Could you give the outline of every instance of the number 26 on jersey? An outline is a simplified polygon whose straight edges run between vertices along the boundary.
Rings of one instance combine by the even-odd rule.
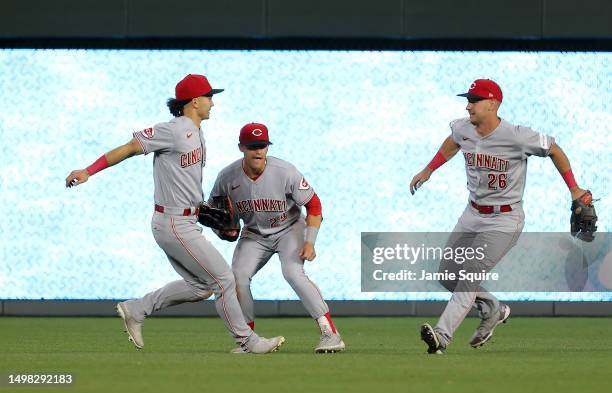
[[[505,173],[489,173],[488,176],[488,188],[492,190],[505,189],[507,186],[507,174]]]

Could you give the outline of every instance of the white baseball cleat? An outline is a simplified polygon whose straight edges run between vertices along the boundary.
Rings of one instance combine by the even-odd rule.
[[[325,331],[321,336],[319,345],[315,349],[315,353],[333,353],[340,352],[345,350],[345,345],[339,333],[333,333],[329,331]]]
[[[278,337],[268,338],[260,337],[258,341],[254,345],[250,346],[247,344],[243,349],[241,345],[237,348],[234,348],[230,353],[237,354],[244,353],[263,354],[267,353],[276,352],[279,348],[285,341],[285,338],[281,336],[276,336]]]
[[[511,311],[510,307],[505,304],[501,304],[499,310],[497,311],[497,315],[490,316],[488,319],[481,319],[480,324],[471,338],[469,344],[474,348],[476,348],[484,345],[492,336],[496,327],[502,323],[506,323],[510,315]]]
[[[129,311],[125,302],[121,302],[116,305],[116,309],[118,314],[122,319],[126,330],[125,330],[128,335],[129,341],[131,341],[137,349],[142,349],[144,345],[144,341],[142,335],[142,323],[135,320],[131,315]]]
[[[421,340],[425,342],[428,346],[427,353],[429,354],[444,355],[447,348],[441,344],[440,339],[434,328],[430,327],[432,326],[427,323],[421,324],[420,334]]]
[[[229,352],[232,354],[247,354],[249,353],[246,349],[239,345],[235,348],[234,348]]]

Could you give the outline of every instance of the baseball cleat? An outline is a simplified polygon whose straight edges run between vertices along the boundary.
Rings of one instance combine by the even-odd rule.
[[[506,322],[510,315],[511,311],[509,306],[502,303],[499,311],[499,315],[494,316],[487,319],[481,319],[480,325],[478,327],[469,342],[474,349],[483,345],[491,338],[496,327],[500,324]]]
[[[248,350],[239,345],[235,348],[234,348],[229,352],[232,354],[248,354],[249,352]]]
[[[421,340],[425,342],[428,346],[427,353],[430,354],[444,354],[445,348],[441,344],[437,334],[431,326],[427,323],[421,325],[420,336],[421,334]]]
[[[285,338],[281,336],[270,338],[265,338],[261,337],[251,348],[248,344],[244,350],[246,353],[263,354],[267,353],[276,352],[279,348],[285,341]],[[239,352],[233,352],[236,350],[232,350],[232,353],[241,353]]]
[[[345,345],[339,333],[326,332],[321,335],[319,345],[314,349],[315,353],[332,353],[341,352],[345,350]]]
[[[142,349],[144,345],[144,341],[142,335],[142,323],[135,320],[131,315],[125,303],[126,302],[121,302],[116,305],[116,309],[118,314],[122,319],[125,327],[125,331],[128,335],[128,339],[132,342],[137,349]]]

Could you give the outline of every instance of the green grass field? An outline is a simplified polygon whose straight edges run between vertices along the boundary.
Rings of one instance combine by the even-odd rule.
[[[65,372],[74,374],[75,385],[62,387],[0,387],[0,392],[158,392],[381,392],[598,392],[609,391],[612,366],[612,318],[511,318],[508,324],[500,326],[492,340],[480,349],[472,349],[467,342],[478,321],[470,318],[464,322],[445,356],[426,355],[418,331],[423,318],[335,318],[347,345],[347,351],[339,354],[314,354],[313,349],[318,340],[318,331],[313,321],[305,318],[258,319],[257,331],[263,336],[284,335],[287,340],[280,352],[266,355],[231,355],[233,344],[219,318],[150,318],[144,325],[145,349],[138,351],[127,341],[120,318],[27,318],[1,317],[0,322],[0,373],[19,372]]]

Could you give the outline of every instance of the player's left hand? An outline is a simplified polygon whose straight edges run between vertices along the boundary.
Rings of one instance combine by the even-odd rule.
[[[303,260],[313,261],[316,257],[316,254],[315,249],[313,243],[306,241],[300,252],[300,258]]]
[[[576,200],[582,196],[588,191],[583,189],[576,187],[570,190],[571,194],[572,201]]]
[[[586,242],[590,242],[594,240],[595,236],[594,234],[597,230],[596,224],[598,219],[595,208],[593,204],[593,197],[591,192],[587,190],[581,195],[572,201],[571,209],[572,213],[570,219],[571,234],[576,237]],[[572,189],[572,196],[574,199],[574,189]]]
[[[239,230],[237,229],[229,229],[227,230],[222,230],[219,236],[222,240],[227,240],[225,241],[233,242],[237,240],[239,236]]]
[[[238,230],[234,229],[230,229],[228,230],[224,230],[222,231],[223,235],[230,237],[237,237],[239,233],[238,234]]]

